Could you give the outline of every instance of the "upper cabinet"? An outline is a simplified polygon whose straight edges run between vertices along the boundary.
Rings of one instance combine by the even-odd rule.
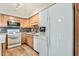
[[[22,28],[31,28],[30,22],[29,19],[20,19],[20,23]]]
[[[37,14],[35,15],[30,18],[29,17],[31,27],[33,25],[39,25],[39,14]]]
[[[20,18],[20,27],[23,27],[24,25],[23,21],[24,22],[23,20],[25,20]]]
[[[16,17],[14,18],[15,20],[20,22],[20,26],[21,28],[23,24],[22,19],[23,18]]]
[[[30,27],[30,23],[29,19],[25,19],[24,22],[24,27],[30,28],[31,26]]]
[[[7,21],[8,21],[10,17],[13,17],[15,20],[20,21],[20,18],[18,17],[10,16],[11,15],[6,15],[2,14],[2,19],[1,23],[2,21],[2,26],[5,27],[7,27]]]
[[[32,17],[27,19],[28,18],[22,18],[13,16],[2,14],[0,14],[0,26],[3,27],[7,27],[7,21],[8,21],[10,17],[12,17],[16,20],[20,22],[20,27],[25,28],[32,28],[32,25],[38,25],[39,23],[39,15],[38,14],[33,16]]]
[[[20,18],[18,17],[14,17],[9,15],[1,14],[0,15],[0,26],[3,27],[7,27],[7,21],[8,21],[10,17],[12,17],[16,20],[20,21]]]
[[[16,17],[14,17],[15,20],[20,22],[20,19],[22,18]]]
[[[1,20],[2,24],[1,26],[3,27],[7,27],[7,22],[10,16],[9,16],[2,14]]]
[[[0,13],[0,28],[2,25],[2,15]]]

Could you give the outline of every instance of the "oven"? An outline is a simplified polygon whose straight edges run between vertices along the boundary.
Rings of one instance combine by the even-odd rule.
[[[11,48],[16,46],[21,45],[21,37],[20,26],[20,22],[13,21],[15,22],[8,21],[7,36],[8,38],[7,42],[8,48]]]

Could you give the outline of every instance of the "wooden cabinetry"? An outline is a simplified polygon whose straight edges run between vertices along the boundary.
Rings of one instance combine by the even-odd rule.
[[[26,36],[26,34],[21,34],[21,43],[25,43],[27,39]]]
[[[29,28],[30,26],[30,24],[29,19],[25,19],[24,22],[24,27]]]
[[[77,2],[75,5],[74,3],[75,11],[75,54],[76,56],[79,55],[79,4]]]
[[[0,13],[0,28],[2,25],[2,15]]]
[[[23,24],[24,20],[25,19],[20,19],[20,26],[21,28],[24,27],[24,22]]]
[[[31,27],[33,25],[39,25],[39,14],[37,14],[35,15],[28,19],[30,19],[30,23]]]
[[[77,47],[78,51],[77,52],[77,56],[79,56],[79,47]]]
[[[29,19],[20,19],[21,27],[24,28],[30,28],[31,27],[30,24]]]
[[[0,14],[0,26],[3,27],[7,27],[7,22],[9,18],[9,16],[2,14]]]
[[[20,22],[20,19],[22,18],[16,17],[14,17],[15,20]]]
[[[26,35],[27,39],[27,43],[29,46],[33,48],[33,36],[31,35]]]
[[[7,27],[7,22],[10,16],[6,15],[3,14],[2,17],[2,25],[3,27]]]
[[[22,32],[21,39],[22,45],[24,43],[28,45],[33,48],[33,36],[29,34],[23,33]]]
[[[20,27],[25,28],[31,28],[32,26],[31,25],[39,24],[38,23],[37,18],[39,17],[36,15],[33,17],[29,19],[22,18],[13,16],[2,14],[0,14],[0,26],[3,27],[7,27],[7,22],[10,17],[12,17],[16,20],[20,22]]]

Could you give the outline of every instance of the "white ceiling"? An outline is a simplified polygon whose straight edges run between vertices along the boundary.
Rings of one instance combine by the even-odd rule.
[[[0,13],[11,15],[20,17],[27,18],[35,14],[41,10],[51,5],[53,3],[25,3],[21,4],[21,7],[17,8],[16,9],[17,3],[0,3]]]

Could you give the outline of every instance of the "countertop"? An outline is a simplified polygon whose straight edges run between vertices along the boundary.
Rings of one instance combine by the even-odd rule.
[[[34,36],[39,36],[39,33],[27,32],[21,32],[21,34],[33,35]]]

